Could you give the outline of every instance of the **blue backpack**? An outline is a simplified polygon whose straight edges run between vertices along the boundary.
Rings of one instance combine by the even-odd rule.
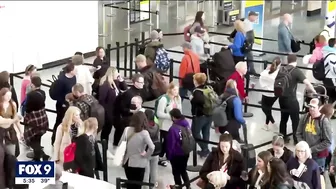
[[[164,72],[167,72],[170,66],[170,61],[168,56],[168,52],[162,47],[158,47],[156,50],[156,53],[154,63],[158,69]]]

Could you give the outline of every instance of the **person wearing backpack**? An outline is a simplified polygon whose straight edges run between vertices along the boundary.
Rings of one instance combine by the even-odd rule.
[[[336,73],[332,70],[335,70],[335,66],[334,63],[336,60],[336,39],[334,38],[330,38],[328,42],[328,45],[324,46],[322,49],[324,61],[324,76],[323,83],[327,90],[327,95],[329,96],[330,100],[328,101],[332,103],[336,101],[336,92],[335,88],[336,84]]]
[[[210,131],[212,120],[211,113],[212,109],[209,108],[211,107],[205,107],[207,106],[209,101],[210,101],[209,97],[205,94],[210,90],[206,84],[207,76],[203,73],[198,73],[194,75],[194,84],[196,88],[195,89],[190,97],[191,107],[191,112],[193,116],[192,125],[192,130],[193,136],[197,139],[202,139],[208,141],[209,141],[210,137]],[[210,152],[207,143],[199,142],[198,143],[201,149],[202,150],[197,152],[202,157],[206,157]]]
[[[239,130],[242,124],[244,127],[246,123],[243,117],[242,107],[242,103],[238,95],[237,94],[238,92],[236,86],[236,81],[229,79],[226,84],[226,88],[224,92],[220,97],[219,100],[227,102],[226,103],[225,113],[224,111],[226,118],[226,124],[224,124],[218,125],[219,129],[219,132],[222,134],[226,132],[229,132],[233,138],[233,140],[237,140],[238,142],[242,141],[239,134]],[[217,116],[213,114],[214,118]]]
[[[161,74],[161,72],[152,64],[148,64],[146,57],[143,55],[138,55],[135,60],[137,67],[144,78],[144,86],[142,92],[142,97],[144,101],[144,102],[151,101],[166,93],[168,84],[166,82]]]
[[[291,118],[292,126],[293,133],[295,133],[299,123],[299,116],[300,108],[296,93],[297,89],[297,83],[304,83],[310,92],[316,93],[315,89],[300,69],[296,67],[297,63],[297,58],[295,54],[290,54],[287,58],[288,65],[281,66],[279,71],[275,79],[274,86],[274,95],[279,97],[279,103],[281,111],[281,119],[279,129],[280,132],[284,137],[285,142],[288,143],[289,139],[287,135],[287,124],[289,117]],[[298,143],[295,135],[294,134],[293,138],[294,144]]]
[[[322,173],[325,170],[326,160],[329,154],[329,149],[331,145],[332,141],[332,133],[330,120],[320,113],[319,106],[319,99],[315,98],[310,101],[309,105],[309,111],[306,115],[301,118],[295,135],[296,135],[298,141],[306,141],[311,149],[312,157],[317,163],[319,166]]]
[[[156,52],[158,48],[163,48],[163,43],[161,41],[160,35],[158,31],[154,30],[152,32],[151,30],[150,37],[151,41],[147,44],[145,50],[144,54],[146,58],[151,60],[151,62],[155,62]]]
[[[73,63],[69,63],[63,68],[63,72],[59,75],[57,80],[52,84],[50,89],[49,91],[50,97],[54,100],[56,100],[56,117],[55,124],[53,128],[53,132],[51,140],[52,145],[53,145],[55,140],[57,127],[59,126],[62,121],[66,111],[68,107],[65,97],[68,94],[72,92],[72,88],[76,83],[76,77],[75,66]]]
[[[155,116],[157,120],[156,120],[160,128],[167,131],[169,127],[170,127],[172,122],[171,117],[169,113],[172,109],[176,108],[182,111],[182,105],[181,98],[179,95],[179,89],[178,85],[174,84],[175,83],[171,82],[168,87],[167,93],[158,98],[155,103]],[[166,167],[168,163],[164,158],[165,152],[165,139],[163,142],[163,148],[160,154],[159,166],[160,165]]]
[[[173,108],[169,113],[173,122],[173,123],[169,130],[166,139],[167,158],[170,162],[172,167],[172,172],[174,179],[175,185],[179,186],[183,184],[189,182],[189,177],[187,171],[187,166],[189,155],[193,147],[194,146],[189,146],[191,149],[186,149],[183,143],[187,145],[188,141],[194,140],[192,137],[189,123],[182,114],[179,109]],[[190,185],[188,185],[187,188],[190,188]],[[183,183],[182,182],[183,179]]]

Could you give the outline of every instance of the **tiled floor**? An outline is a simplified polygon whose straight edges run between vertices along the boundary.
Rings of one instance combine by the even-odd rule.
[[[277,130],[267,131],[261,129],[265,117],[260,108],[255,108],[249,107],[247,111],[255,113],[253,117],[247,118],[248,136],[249,141],[255,145],[271,140],[272,137]],[[303,12],[297,11],[294,15],[293,33],[298,38],[309,41],[321,30],[323,23],[319,17],[311,18],[306,18]],[[194,13],[183,17],[183,20],[178,20],[168,19],[163,15],[165,9],[169,18],[173,18],[177,8],[172,5],[166,6],[163,1],[160,6],[161,13],[160,26],[165,33],[174,32],[181,32],[184,25],[192,21]],[[113,35],[108,43],[115,42],[117,38],[120,41],[134,40],[135,37],[139,37],[139,32],[148,30],[148,27],[138,27],[129,35],[121,29],[125,27],[125,18],[121,19],[124,16],[118,15],[112,19],[118,20],[114,22],[119,27],[113,29]],[[276,39],[277,35],[277,28],[280,18],[268,19],[272,17],[272,11],[267,11],[263,37]],[[182,50],[179,46],[183,40],[183,36],[175,36],[173,37],[165,37],[163,41],[166,47],[175,50]],[[116,177],[120,177],[125,178],[124,172],[121,167],[115,167],[109,160],[109,182],[115,183]],[[159,168],[159,179],[166,184],[173,184],[173,179],[170,165],[168,168]],[[47,70],[41,71],[41,76],[44,83],[49,84],[46,80],[51,78],[51,75],[59,72],[60,67]],[[42,144],[48,154],[52,154],[52,149],[50,143],[51,133],[48,133],[43,136]],[[269,51],[277,51],[277,46],[276,42],[264,41],[263,49]],[[255,92],[249,93],[250,104],[257,104],[261,97],[261,93]],[[186,99],[183,103],[183,113],[190,116],[190,103]],[[231,27],[221,27],[212,29],[216,31],[228,33],[233,29]],[[300,85],[297,93],[301,106],[302,102],[304,86]],[[226,41],[224,36],[213,36],[212,41],[225,43]],[[47,108],[51,109],[55,109],[55,102],[48,97],[47,100]],[[21,79],[16,78],[14,81],[17,92],[19,95]],[[55,119],[55,114],[48,113],[50,124],[50,128],[52,127]],[[292,6],[287,3],[282,7],[281,12],[289,12]],[[218,141],[218,135],[212,129],[211,134],[211,141]],[[181,54],[170,53],[169,56],[176,60],[181,60]],[[273,112],[276,122],[279,123],[280,119],[280,112]],[[269,53],[261,59],[271,60],[275,55]],[[220,46],[212,45],[212,54],[220,49]],[[299,54],[307,54],[308,47],[303,47]],[[116,65],[115,60],[116,60],[115,53],[112,51],[112,65]],[[195,12],[195,6],[191,5],[188,8],[188,12]],[[262,65],[256,63],[255,66],[258,72],[262,70]],[[179,66],[177,63],[174,67],[174,75],[177,75]],[[266,146],[255,150],[259,152],[268,148],[271,146]],[[198,165],[202,165],[204,159],[198,158]],[[121,67],[123,64],[123,52],[120,55]],[[180,6],[178,10],[181,16],[183,14],[183,10]],[[19,157],[26,160],[24,151]],[[256,84],[256,88],[260,88],[257,80],[253,80]],[[191,178],[195,177],[197,173],[190,173]],[[92,62],[94,58],[90,58],[85,62]],[[153,102],[145,104],[153,107]],[[288,132],[291,132],[290,124],[289,122]],[[190,158],[188,163],[192,164],[192,158]],[[277,102],[274,107],[279,107]],[[299,11],[300,7],[294,9]],[[47,87],[42,89],[48,91]],[[288,8],[283,11],[283,7]],[[300,59],[298,64],[301,64]],[[265,7],[271,7],[269,5]]]

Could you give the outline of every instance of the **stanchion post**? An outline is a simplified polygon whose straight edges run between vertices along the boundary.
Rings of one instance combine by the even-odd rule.
[[[265,59],[264,64],[264,71],[267,67],[267,61]]]
[[[135,55],[137,56],[139,53],[139,39],[137,38],[135,38],[135,46],[134,44],[135,48]]]
[[[246,89],[245,94],[248,95],[249,89],[250,79],[250,75],[248,75],[246,79]],[[245,103],[244,108],[244,113],[247,113],[247,105],[246,104],[248,103]],[[247,74],[249,74],[248,72]]]
[[[116,179],[116,189],[121,189],[121,180],[118,176]]]
[[[120,42],[116,42],[116,67],[118,71],[119,73],[120,71]]]
[[[104,138],[102,141],[102,147],[103,163],[103,177],[104,181],[108,182],[108,172],[107,157],[107,152],[108,148],[107,144],[108,145],[106,140]]]
[[[12,74],[10,74],[9,82],[11,86],[14,86],[14,75]]]
[[[122,66],[126,69],[127,69],[127,61],[128,63],[127,58],[127,50],[128,42],[124,42],[124,66]],[[124,70],[124,77],[127,77],[127,71],[128,70]]]
[[[195,141],[195,143],[192,154],[192,158],[193,158],[192,160],[193,162],[191,166],[187,166],[187,171],[194,172],[199,172],[201,170],[202,166],[197,165],[197,144]],[[194,140],[197,141],[197,139]]]
[[[110,65],[111,67],[111,44],[107,44],[106,55],[109,67]]]
[[[131,17],[130,13],[131,15],[130,8],[130,1],[128,1],[127,6],[127,10],[128,8],[127,13],[127,28],[124,28],[124,30],[129,32],[133,30],[132,29],[130,26],[130,15]]]
[[[172,82],[174,78],[173,79],[174,71],[174,60],[172,59],[170,59],[170,63],[169,74],[169,82]]]
[[[134,44],[132,44],[134,43],[130,44],[130,51],[129,55],[130,53],[129,62],[130,62],[129,65],[130,63],[129,70],[130,68],[129,73],[129,78],[132,78],[133,72],[133,56],[134,48]]]
[[[141,32],[141,42],[143,46],[145,43],[145,32]]]

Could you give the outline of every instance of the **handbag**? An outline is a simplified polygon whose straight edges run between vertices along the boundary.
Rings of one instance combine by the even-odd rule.
[[[300,43],[300,41],[296,41],[292,33],[286,25],[286,27],[287,29],[291,36],[292,36],[291,41],[291,49],[293,53],[295,53],[301,50]]]
[[[121,142],[119,146],[118,146],[116,150],[114,159],[113,160],[113,164],[116,166],[121,166],[123,162],[126,151],[127,146],[127,142],[131,139],[134,134],[133,132],[130,137],[126,137],[128,136],[128,133],[129,127],[126,127],[124,131],[125,136],[126,136],[124,140],[122,141]]]
[[[195,71],[192,58],[189,54],[189,56],[191,61],[192,71],[191,73],[187,73],[183,79],[182,77],[182,87],[186,89],[190,90],[194,89],[193,77],[195,73]]]

